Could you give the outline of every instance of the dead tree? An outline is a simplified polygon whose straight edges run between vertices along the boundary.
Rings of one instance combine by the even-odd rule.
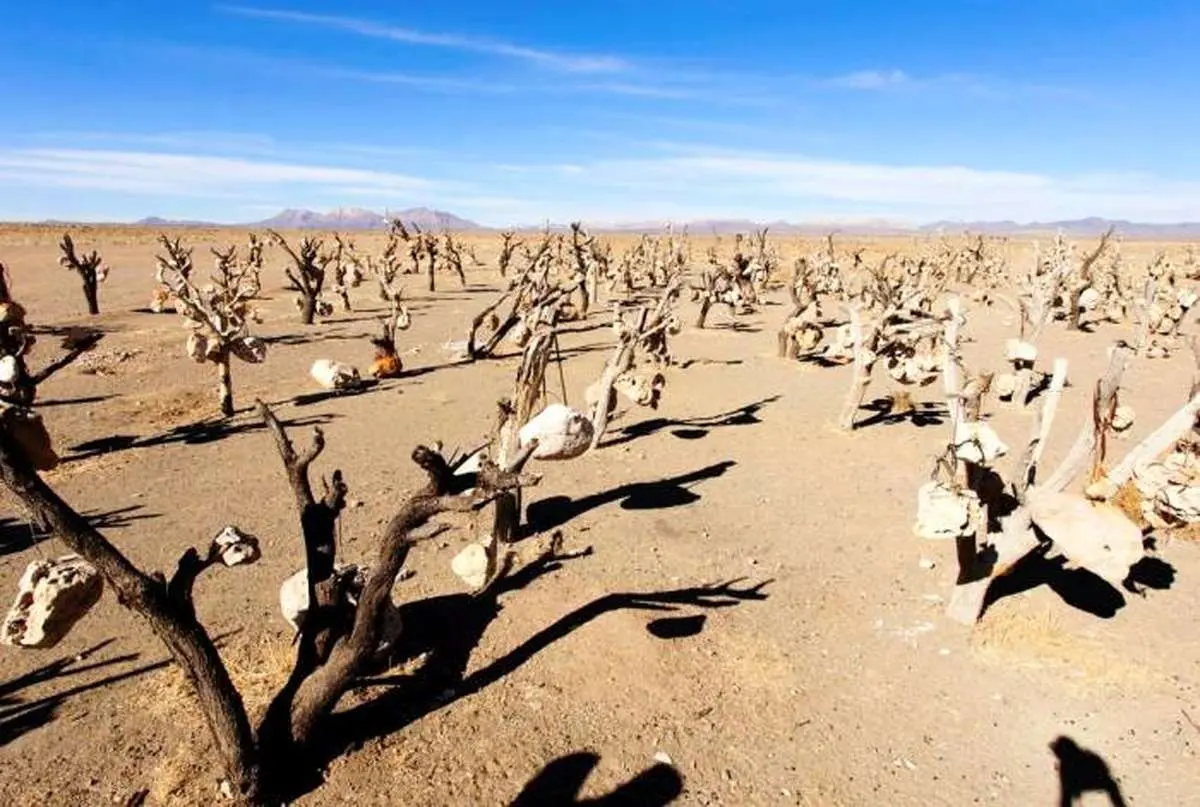
[[[375,357],[368,374],[372,377],[381,379],[399,377],[403,370],[403,366],[396,341],[397,331],[406,330],[411,324],[410,314],[405,306],[399,305],[397,297],[397,307],[391,315],[381,321],[381,331],[380,336],[371,340],[372,344],[375,348]]]
[[[330,261],[333,271],[333,291],[338,296],[342,303],[343,310],[347,312],[353,311],[349,295],[350,289],[356,288],[362,283],[363,277],[362,261],[358,255],[353,242],[339,234],[335,234],[335,246],[330,256]]]
[[[288,281],[300,294],[295,303],[300,310],[302,325],[312,325],[316,316],[326,317],[332,313],[332,306],[321,297],[326,277],[326,271],[334,256],[322,252],[322,244],[321,240],[306,236],[301,239],[298,250],[293,249],[284,237],[274,230],[267,230],[268,234],[287,254],[293,265],[284,269]]]
[[[464,247],[462,243],[458,242],[450,232],[444,232],[443,237],[443,247],[441,253],[445,257],[445,261],[455,273],[460,281],[460,285],[465,288],[467,284],[464,269]]]
[[[513,231],[506,231],[501,233],[501,245],[497,262],[497,267],[502,278],[506,277],[514,255],[522,245],[522,241],[516,238],[516,233]]]
[[[548,234],[528,257],[528,263],[519,276],[512,279],[508,289],[486,307],[472,320],[465,348],[466,357],[475,360],[491,357],[507,336],[522,349],[538,325],[553,325],[560,321],[580,280],[575,276],[563,278],[553,274],[553,262],[546,260],[552,246],[552,239]],[[503,318],[496,313],[503,308]]]
[[[618,392],[636,404],[656,409],[665,385],[663,370],[672,363],[667,337],[680,331],[680,323],[674,312],[681,284],[679,276],[671,279],[653,305],[642,305],[624,313],[614,304],[614,328],[618,336],[618,342],[605,366],[600,379],[587,389],[585,396],[592,428],[591,448],[599,446],[616,406]]]
[[[827,346],[826,355],[852,351],[854,372],[838,423],[840,430],[849,431],[854,428],[856,415],[862,405],[877,361],[881,358],[886,359],[890,375],[901,384],[928,384],[937,378],[937,361],[934,346],[952,322],[956,329],[960,316],[956,300],[952,300],[945,314],[935,315],[931,310],[934,298],[945,284],[945,273],[934,273],[927,264],[898,261],[892,269],[893,256],[887,256],[876,266],[870,269],[861,289],[848,303],[849,324],[837,341]]]
[[[82,256],[77,253],[73,240],[69,234],[64,234],[59,246],[63,254],[59,259],[60,265],[77,273],[81,280],[89,314],[94,316],[100,313],[98,298],[98,285],[106,279],[109,271],[108,266],[103,264],[102,258],[96,250]]]
[[[1060,466],[1042,481],[1037,469],[1051,430],[1066,377],[1066,360],[1056,359],[1050,382],[1028,444],[1000,489],[993,482],[999,475],[988,469],[1005,450],[987,424],[966,420],[966,410],[952,410],[955,426],[949,450],[964,473],[957,487],[931,485],[921,490],[917,532],[928,538],[957,538],[960,574],[947,610],[950,617],[970,625],[978,619],[990,585],[1032,551],[1064,556],[1068,563],[1088,570],[1113,586],[1127,585],[1130,569],[1145,556],[1142,530],[1111,501],[1148,457],[1155,457],[1193,429],[1200,406],[1200,397],[1193,394],[1188,403],[1111,469],[1107,460],[1108,435],[1113,428],[1121,379],[1134,350],[1120,342],[1111,351],[1109,369],[1095,386],[1091,416]],[[1073,481],[1090,468],[1082,492],[1067,491]]]
[[[240,258],[235,247],[213,251],[216,271],[209,284],[199,288],[192,280],[190,250],[160,259],[159,275],[176,300],[176,308],[185,318],[191,330],[186,345],[187,355],[197,362],[215,364],[218,374],[218,399],[223,417],[231,417],[235,412],[231,374],[231,357],[250,363],[261,363],[265,358],[267,346],[263,340],[250,334],[249,325],[257,316],[250,303],[261,291],[257,270],[262,251],[255,251],[258,241],[253,240],[246,256]],[[172,262],[173,257],[181,260],[177,265]]]
[[[704,329],[711,306],[719,304],[727,306],[732,317],[751,312],[753,304],[747,292],[753,293],[749,279],[743,276],[749,266],[749,260],[739,250],[733,260],[733,266],[728,266],[722,262],[718,256],[715,246],[708,251],[708,268],[700,272],[700,283],[691,285],[691,298],[700,304],[695,322],[696,329]]]
[[[1097,261],[1109,247],[1110,240],[1114,232],[1114,227],[1110,226],[1102,235],[1095,249],[1084,256],[1076,270],[1070,274],[1066,292],[1068,296],[1067,326],[1068,330],[1081,330],[1081,316],[1084,310],[1081,303],[1084,292],[1093,287],[1094,281],[1094,269]]]
[[[418,255],[424,255],[427,259],[427,269],[428,291],[432,293],[436,291],[436,275],[439,252],[439,240],[434,233],[418,231]]]
[[[62,337],[61,346],[64,351],[62,355],[36,372],[30,369],[27,360],[37,342],[35,328],[26,321],[27,313],[24,307],[11,297],[12,284],[7,268],[0,262],[0,402],[25,406],[31,405],[36,399],[38,386],[60,370],[68,366],[98,343],[103,336],[102,332],[84,328],[72,328]]]
[[[427,483],[404,503],[384,531],[377,559],[354,605],[345,598],[334,570],[337,555],[336,524],[349,488],[337,470],[319,498],[314,494],[308,470],[324,449],[324,437],[317,428],[311,445],[299,453],[271,411],[260,401],[259,412],[273,434],[297,503],[305,552],[309,611],[300,628],[293,671],[255,727],[212,639],[198,619],[192,592],[202,573],[220,563],[230,565],[229,546],[215,541],[202,553],[190,548],[182,555],[173,574],[143,572],[41,479],[17,435],[13,409],[0,416],[0,477],[11,492],[54,531],[67,547],[96,569],[121,604],[144,619],[182,669],[208,725],[225,779],[224,788],[238,804],[273,805],[290,798],[298,767],[314,763],[313,751],[330,714],[356,678],[370,667],[380,640],[384,610],[410,549],[420,539],[414,532],[439,513],[475,511],[500,493],[537,480],[502,471],[484,457],[469,484],[438,452],[419,445],[411,456],[427,475]]]

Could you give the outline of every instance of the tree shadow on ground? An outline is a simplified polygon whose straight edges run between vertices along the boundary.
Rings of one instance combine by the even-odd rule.
[[[1060,736],[1049,745],[1055,756],[1060,785],[1060,807],[1071,807],[1081,803],[1081,799],[1088,793],[1104,793],[1112,807],[1125,807],[1126,803],[1120,787],[1103,758],[1094,752],[1081,747],[1068,737]]]
[[[563,562],[590,554],[590,550],[572,553],[550,552],[480,593],[437,596],[401,605],[401,618],[406,626],[392,662],[416,661],[420,664],[413,673],[362,679],[357,690],[360,694],[373,689],[382,689],[382,694],[333,715],[325,743],[317,751],[319,768],[346,752],[374,739],[387,736],[459,700],[474,695],[508,676],[542,651],[604,615],[625,609],[665,614],[682,608],[719,609],[768,598],[763,589],[770,581],[739,587],[740,580],[664,591],[606,594],[564,615],[506,653],[467,675],[469,662],[484,633],[502,609],[500,596],[525,588],[535,580],[560,568]],[[301,780],[297,777],[296,788],[310,789],[320,784],[318,777]]]
[[[629,483],[598,493],[576,499],[565,496],[554,496],[531,503],[527,508],[524,535],[548,532],[567,523],[581,514],[610,503],[619,502],[622,509],[631,510],[665,509],[687,505],[697,501],[702,497],[690,489],[691,484],[718,477],[735,465],[736,461],[726,460],[697,470],[652,482]]]
[[[983,613],[1000,599],[1046,585],[1068,605],[1102,619],[1112,619],[1127,603],[1124,594],[1104,580],[1085,569],[1067,569],[1065,557],[1048,557],[1049,545],[1043,545],[1018,562],[1009,572],[992,582],[984,602]],[[1127,592],[1145,596],[1145,589],[1167,590],[1175,583],[1176,571],[1172,565],[1156,557],[1146,556],[1132,567],[1123,587]]]
[[[355,397],[379,390],[391,389],[395,385],[387,385],[376,379],[363,379],[356,387],[347,389],[323,390],[319,392],[300,394],[290,399],[290,403],[298,407],[308,406],[328,400]]]
[[[123,670],[97,680],[32,700],[25,700],[19,693],[31,687],[64,677],[76,675],[138,660],[139,654],[126,654],[87,664],[80,664],[115,640],[109,639],[78,653],[55,660],[9,681],[0,683],[0,746],[53,721],[61,705],[69,698],[162,668],[172,662],[166,660]]]
[[[657,763],[606,795],[595,798],[581,798],[580,794],[587,779],[601,758],[593,752],[576,752],[556,759],[545,766],[525,787],[508,807],[666,807],[683,793],[683,779],[676,769],[666,763]]]
[[[75,462],[98,456],[130,449],[145,448],[180,443],[188,445],[198,445],[217,441],[228,437],[250,432],[265,430],[265,425],[255,415],[242,419],[215,419],[177,426],[159,434],[142,437],[136,435],[120,434],[83,442],[69,448],[71,453],[61,459],[63,463]],[[340,416],[335,414],[327,413],[283,421],[285,426],[290,428],[323,425]],[[247,415],[251,409],[239,410],[239,415]]]
[[[892,413],[893,405],[891,398],[886,397],[876,399],[862,406],[859,411],[865,410],[875,413],[864,420],[855,423],[854,427],[856,431],[876,425],[895,425],[901,423],[908,423],[921,428],[932,426],[940,426],[947,422],[948,411],[944,402],[915,402],[912,410]]]
[[[99,403],[118,397],[114,394],[104,394],[102,395],[82,396],[82,397],[58,399],[40,400],[36,401],[35,406],[40,409],[49,407],[75,405],[84,404]]]
[[[0,556],[18,553],[37,545],[51,538],[52,534],[39,528],[33,521],[10,517],[0,517]]]
[[[683,419],[653,418],[627,425],[618,432],[618,436],[600,443],[602,447],[611,447],[654,434],[665,429],[671,429],[672,436],[688,440],[705,438],[712,429],[733,426],[755,425],[762,422],[758,415],[762,408],[781,399],[778,394],[742,406],[735,409],[713,415],[692,417]]]

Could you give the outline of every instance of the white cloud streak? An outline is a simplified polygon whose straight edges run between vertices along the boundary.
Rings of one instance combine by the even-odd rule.
[[[414,45],[444,48],[521,60],[549,68],[574,73],[610,73],[624,71],[629,66],[625,60],[614,56],[599,54],[570,54],[466,35],[449,33],[433,33],[356,18],[234,5],[220,5],[218,9],[234,15],[271,21],[318,26],[368,37]]]
[[[391,172],[189,154],[77,149],[31,149],[0,150],[0,185],[22,185],[35,187],[70,188],[160,196],[234,196],[265,190],[316,188],[336,190],[340,188],[372,188],[382,193],[415,195],[434,192],[441,184],[424,178]]]
[[[911,86],[915,82],[906,72],[897,69],[885,70],[872,70],[855,71],[826,79],[821,82],[824,86],[843,89],[876,91]]]
[[[380,207],[391,201],[460,206],[455,212],[493,224],[577,218],[614,220],[741,218],[803,220],[876,217],[920,223],[941,219],[1044,221],[1099,216],[1150,222],[1200,221],[1200,182],[1135,173],[1092,173],[1063,176],[947,165],[892,165],[834,160],[770,152],[752,152],[667,144],[656,154],[638,158],[531,164],[477,165],[469,168],[470,183],[436,175],[414,176],[397,172],[242,157],[134,151],[39,148],[0,149],[0,186],[43,190],[48,199],[72,189],[94,191],[97,206],[105,194],[144,198],[148,213],[172,199],[207,199],[208,216],[222,221],[227,198],[249,203],[283,200],[290,206],[337,205],[348,199]]]
[[[605,217],[647,217],[669,208],[697,218],[749,216],[800,220],[822,215],[822,211],[855,211],[855,216],[872,215],[923,223],[937,219],[1051,220],[1101,216],[1152,222],[1200,221],[1200,182],[1171,180],[1139,173],[1056,176],[1027,172],[980,169],[962,166],[902,166],[829,160],[782,154],[691,149],[665,156],[576,164],[566,173],[560,165],[544,166],[542,178],[555,177],[565,199],[592,199],[601,189],[614,198],[631,200],[629,210],[603,210]],[[570,210],[571,215],[598,215],[588,210]],[[529,186],[536,193],[536,179]]]

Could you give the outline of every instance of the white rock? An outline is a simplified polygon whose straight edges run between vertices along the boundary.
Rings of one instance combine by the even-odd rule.
[[[1187,311],[1194,306],[1200,297],[1195,291],[1185,289],[1181,289],[1178,294],[1177,300],[1180,307]]]
[[[481,541],[469,544],[454,557],[451,562],[451,569],[468,587],[474,590],[482,587],[487,581],[489,573],[488,548],[493,539],[489,535]]]
[[[49,648],[57,644],[70,630],[99,601],[103,588],[102,580],[97,570],[79,556],[71,554],[51,560],[32,561],[27,567],[19,582],[17,597],[0,630],[0,643],[22,647]]]
[[[1114,413],[1111,424],[1113,430],[1117,432],[1122,432],[1127,430],[1133,425],[1135,417],[1135,412],[1132,407],[1126,405],[1122,405],[1117,407]]]
[[[1014,338],[1006,340],[1006,358],[1011,362],[1016,362],[1018,361],[1031,363],[1036,361],[1038,353],[1036,346],[1028,342]]]
[[[284,617],[296,632],[300,630],[309,606],[307,586],[307,568],[302,568],[284,581],[280,589],[280,604]],[[369,573],[369,568],[350,564],[336,564],[334,573],[341,581],[347,605],[356,607]],[[376,652],[383,653],[392,647],[401,635],[403,625],[399,610],[390,599],[383,608],[381,638]]]
[[[961,422],[957,424],[954,440],[956,455],[961,460],[980,465],[986,465],[1008,453],[1008,446],[1002,442],[994,430],[986,423],[977,421],[975,422]]]
[[[321,386],[326,389],[347,389],[355,387],[361,383],[361,377],[359,371],[356,367],[327,359],[317,359],[313,364],[310,370],[310,376]]]
[[[586,452],[590,445],[594,432],[591,421],[582,413],[560,403],[552,403],[547,406],[520,429],[518,433],[519,445],[523,448],[535,439],[539,442],[532,455],[535,459],[550,460],[561,460],[575,458]]]
[[[1158,491],[1154,499],[1154,506],[1156,511],[1173,523],[1194,523],[1200,520],[1200,486],[1188,485],[1169,484]]]
[[[209,350],[209,341],[206,335],[197,331],[193,331],[188,337],[186,344],[186,354],[197,363],[204,363]]]
[[[1094,287],[1088,287],[1081,292],[1078,299],[1079,308],[1085,311],[1089,311],[1095,308],[1101,302],[1101,295]]]
[[[240,359],[249,363],[260,363],[264,361],[267,353],[267,343],[258,337],[248,336],[233,341],[230,345],[231,352]]]
[[[918,490],[918,512],[914,532],[920,537],[933,540],[949,540],[974,534],[979,519],[982,515],[978,497],[973,491],[966,489],[956,492],[947,486],[935,481],[929,481]]]
[[[261,557],[258,539],[254,536],[243,532],[235,526],[229,524],[213,539],[219,550],[221,561],[227,566],[233,566],[253,563]]]
[[[1143,535],[1139,527],[1114,506],[1105,503],[1093,504],[1082,496],[1036,489],[1029,492],[1027,502],[1033,523],[1052,541],[1055,550],[1068,559],[1068,565],[1085,568],[1116,587],[1128,577],[1130,568],[1144,557]]]
[[[6,355],[0,358],[0,384],[10,385],[15,383],[18,379],[19,375],[19,366],[16,357],[10,355]]]
[[[992,387],[998,397],[1007,399],[1012,397],[1015,393],[1016,385],[1016,379],[1014,375],[1007,373],[999,374],[994,377]]]

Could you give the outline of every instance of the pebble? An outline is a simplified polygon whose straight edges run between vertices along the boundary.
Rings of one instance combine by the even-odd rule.
[[[934,560],[927,558],[922,558],[919,562],[919,567],[926,570],[931,570],[936,567],[936,562]]]

